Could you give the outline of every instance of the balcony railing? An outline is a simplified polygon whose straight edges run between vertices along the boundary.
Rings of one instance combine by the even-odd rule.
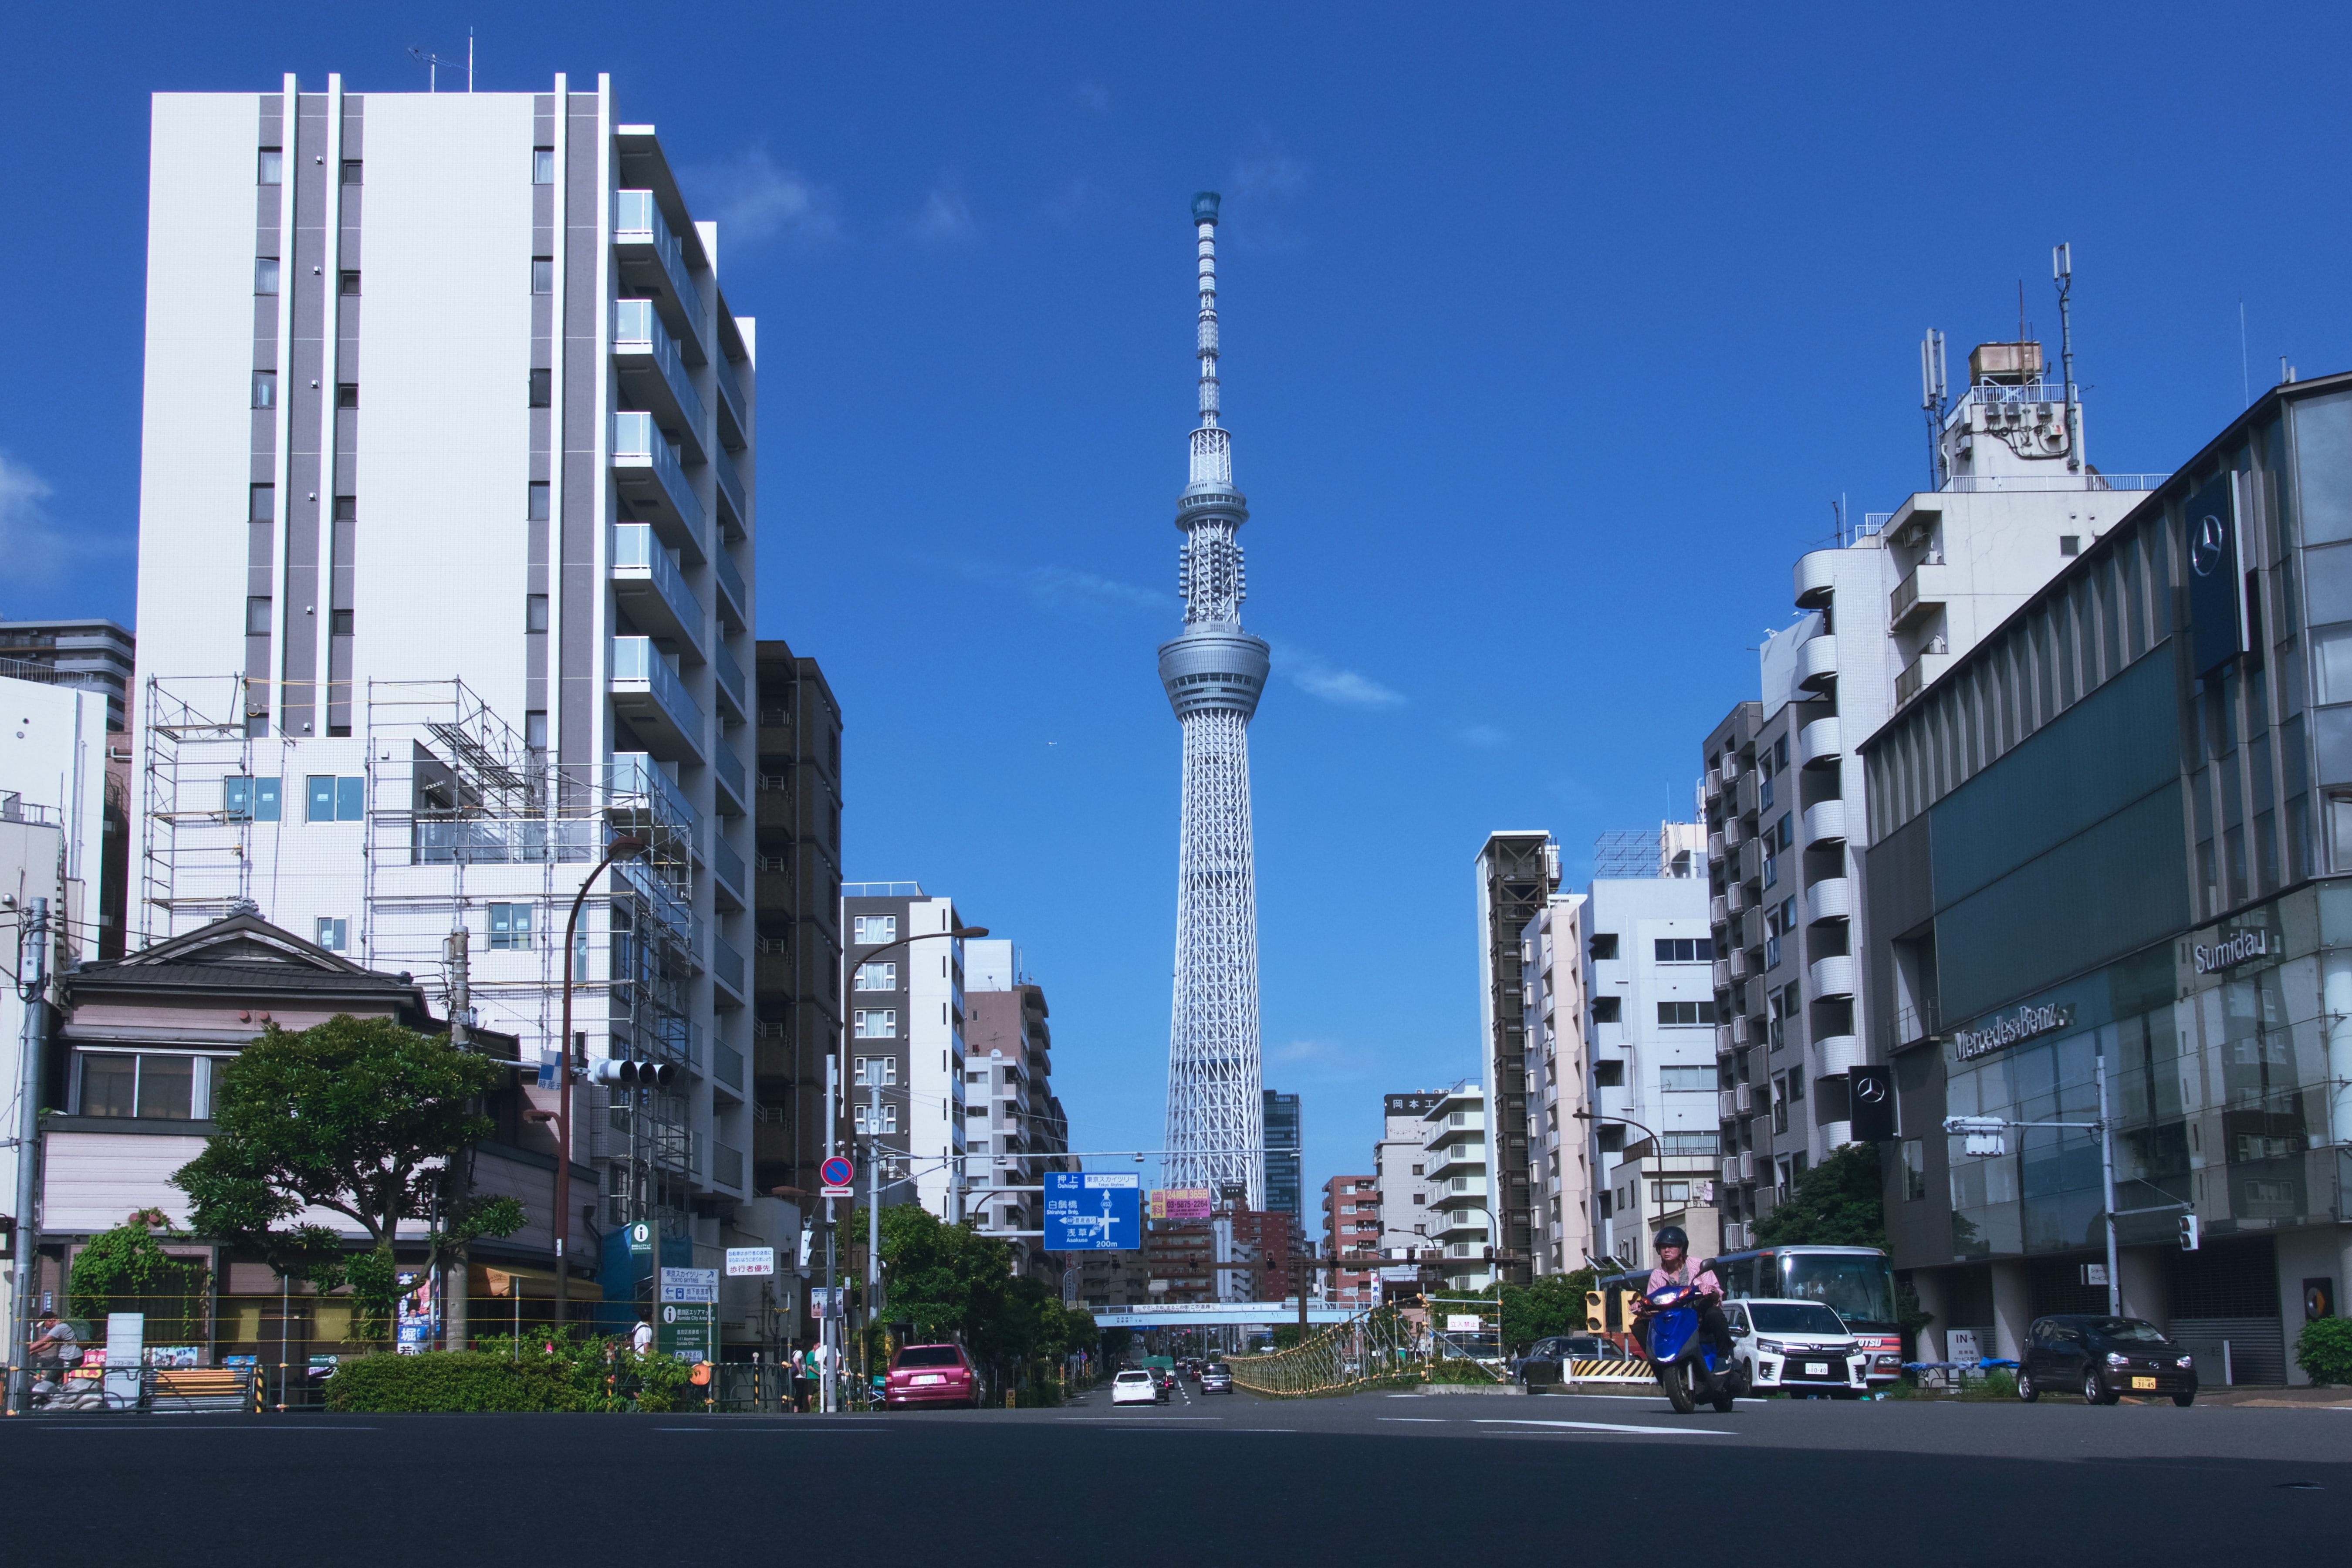
[[[673,296],[656,303],[670,307],[661,311],[690,363],[702,363],[707,358],[700,337],[701,298],[688,273],[680,242],[671,230],[652,191],[625,190],[614,193],[614,242],[625,263],[648,260],[657,266]]]
[[[714,379],[719,392],[720,437],[721,443],[731,448],[740,448],[747,445],[751,425],[747,400],[730,359],[722,353],[713,357]]]
[[[674,408],[668,410],[696,460],[704,458],[705,405],[691,384],[678,346],[661,321],[653,301],[645,300],[620,300],[614,306],[613,353],[622,371],[651,371],[647,383],[657,379],[655,396],[666,393]]]
[[[712,1177],[717,1185],[740,1191],[743,1187],[743,1156],[740,1152],[721,1143],[713,1143],[714,1157]]]
[[[745,983],[745,962],[741,954],[724,940],[714,933],[710,936],[711,962],[711,974],[720,985],[733,993],[736,1005],[740,1005],[747,994]]]
[[[716,478],[721,526],[725,537],[730,541],[739,541],[747,535],[749,505],[732,458],[722,448],[716,453],[711,466]]]
[[[710,758],[713,773],[720,786],[720,795],[718,804],[720,816],[739,816],[746,814],[749,808],[745,766],[725,739],[714,739]]]
[[[1950,477],[1943,488],[1951,493],[2034,493],[2085,491],[2103,492],[2133,492],[2157,489],[2172,476],[2168,473],[2137,474],[2060,474],[1969,475]]]
[[[719,891],[731,899],[734,907],[740,910],[744,905],[747,884],[747,869],[742,857],[722,838],[714,837],[710,863]]]
[[[729,1087],[740,1089],[744,1082],[744,1059],[740,1053],[721,1041],[712,1041],[712,1076],[717,1081]]]
[[[650,754],[640,752],[615,752],[607,776],[611,808],[616,811],[646,809],[656,826],[665,828],[683,841],[693,858],[700,859],[699,814],[675,783],[656,765]]]
[[[701,712],[666,658],[646,637],[615,637],[610,639],[609,679],[614,699],[644,733],[646,720],[656,721],[669,749],[682,753],[680,760],[703,761],[704,722]]]
[[[749,718],[750,710],[744,675],[738,661],[722,642],[718,646],[714,661],[715,683],[723,707],[731,709],[734,721],[740,723]]]
[[[704,658],[704,606],[686,584],[669,551],[659,541],[651,524],[618,523],[612,526],[610,566],[616,595],[640,627],[661,633],[679,644],[681,651],[698,663]]]
[[[751,595],[730,550],[722,547],[714,552],[714,563],[720,592],[719,602],[719,615],[730,632],[740,632],[751,628],[752,605]]]
[[[623,496],[641,521],[652,522],[663,534],[665,542],[680,551],[685,559],[698,563],[707,559],[710,550],[708,515],[652,414],[642,411],[619,411],[612,415],[611,463]]]

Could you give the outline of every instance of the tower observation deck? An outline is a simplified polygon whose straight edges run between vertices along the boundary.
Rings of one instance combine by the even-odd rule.
[[[1244,1184],[1250,1207],[1265,1202],[1257,945],[1247,731],[1270,667],[1268,644],[1243,629],[1239,616],[1247,584],[1237,531],[1249,516],[1244,499],[1233,483],[1230,435],[1221,425],[1215,239],[1220,197],[1202,192],[1192,202],[1198,249],[1199,426],[1190,435],[1190,479],[1179,500],[1180,589],[1185,603],[1184,628],[1159,649],[1159,673],[1183,734],[1179,894],[1166,1131],[1169,1183],[1188,1187]]]

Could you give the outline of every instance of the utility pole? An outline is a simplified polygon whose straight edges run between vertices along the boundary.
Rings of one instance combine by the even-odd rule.
[[[2071,243],[2063,243],[2053,248],[2053,275],[2057,287],[2062,325],[2062,365],[2068,443],[2068,468],[2071,474],[2083,472],[2078,405],[2076,401],[2071,344]],[[2116,1310],[2111,1300],[2111,1314]]]
[[[445,938],[444,953],[449,974],[450,1039],[454,1047],[461,1051],[472,1050],[469,979],[470,931],[461,922]],[[442,1285],[443,1343],[446,1350],[464,1351],[468,1343],[469,1327],[467,1294],[471,1281],[468,1249],[462,1244],[452,1248],[444,1262]],[[462,1201],[471,1180],[471,1152],[469,1147],[454,1155],[443,1179],[453,1201]]]
[[[883,1146],[880,1135],[882,1123],[879,1072],[869,1066],[869,1227],[865,1300],[867,1331],[866,1335],[860,1371],[871,1380],[871,1328],[879,1319],[879,1193]]]
[[[835,1314],[838,1312],[839,1290],[836,1269],[835,1200],[827,1196],[824,1200],[827,1310],[819,1318],[820,1342],[826,1352],[821,1371],[820,1412],[830,1415],[835,1410],[835,1383],[833,1347]],[[838,1058],[830,1054],[825,1060],[825,1159],[835,1157],[838,1118]]]
[[[14,1307],[11,1324],[14,1342],[9,1356],[12,1408],[20,1415],[28,1410],[30,1391],[29,1333],[39,1261],[37,1209],[40,1153],[39,1112],[48,945],[47,898],[33,899],[20,949],[18,994],[24,1005],[20,1070],[21,1121],[16,1144],[17,1175],[16,1205]]]

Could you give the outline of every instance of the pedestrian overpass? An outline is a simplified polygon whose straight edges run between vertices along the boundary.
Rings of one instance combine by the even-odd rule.
[[[1297,1325],[1300,1314],[1295,1299],[1290,1302],[1239,1302],[1184,1303],[1122,1309],[1091,1309],[1097,1327],[1143,1330],[1234,1325]],[[1305,1319],[1311,1326],[1343,1323],[1361,1314],[1364,1308],[1308,1304]]]

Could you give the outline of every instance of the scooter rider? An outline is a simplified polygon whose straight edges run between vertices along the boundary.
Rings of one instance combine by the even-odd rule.
[[[1647,1280],[1642,1316],[1656,1310],[1646,1297],[1666,1289],[1696,1289],[1696,1299],[1681,1303],[1690,1307],[1698,1314],[1698,1331],[1716,1350],[1717,1365],[1727,1369],[1731,1365],[1733,1341],[1722,1308],[1723,1287],[1710,1269],[1687,1257],[1688,1238],[1682,1227],[1669,1225],[1657,1231],[1654,1243],[1658,1263]]]

